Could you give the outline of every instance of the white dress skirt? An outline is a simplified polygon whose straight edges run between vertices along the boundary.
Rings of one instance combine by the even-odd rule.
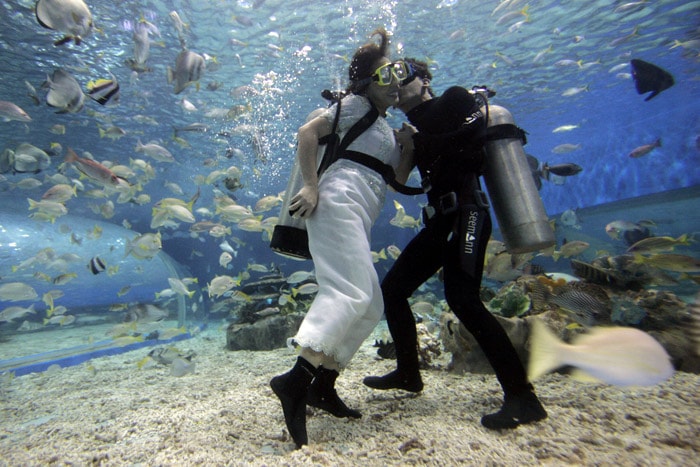
[[[383,301],[377,273],[372,260],[370,241],[371,228],[381,211],[386,193],[386,184],[379,174],[368,168],[349,160],[339,159],[319,179],[319,199],[315,210],[306,221],[310,249],[313,259],[319,290],[296,335],[288,341],[290,346],[298,345],[333,357],[341,368],[345,367],[383,316]],[[391,128],[381,116],[373,125],[350,145],[349,149],[366,153],[396,167],[401,156]],[[369,103],[364,97],[351,95],[343,100],[339,126],[341,138],[351,125],[369,110]],[[333,106],[327,113],[331,119],[335,110]]]

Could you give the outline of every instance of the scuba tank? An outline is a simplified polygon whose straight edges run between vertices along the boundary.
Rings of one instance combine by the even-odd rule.
[[[303,186],[303,179],[298,158],[296,157],[285,192],[278,221],[274,228],[270,243],[271,249],[278,254],[299,260],[311,259],[308,243],[308,237],[305,224],[305,219],[293,217],[293,213],[289,209],[291,198],[298,193]],[[337,146],[337,138],[329,139],[322,145],[320,140],[317,155],[317,171],[319,171],[326,154],[326,149],[332,151],[336,148],[331,146]],[[307,116],[306,122],[310,121],[324,109],[320,108],[314,111]],[[338,105],[338,109],[331,134],[335,134],[340,105]]]
[[[305,219],[297,217],[293,217],[289,209],[290,199],[299,192],[303,185],[303,179],[298,158],[296,158],[290,175],[277,224],[274,228],[270,243],[270,247],[274,252],[290,258],[300,260],[311,259],[311,256],[308,245],[308,237],[305,224]],[[319,145],[317,156],[317,169],[320,164],[326,148],[326,145]]]
[[[312,259],[308,246],[308,235],[306,230],[305,219],[292,217],[294,213],[289,211],[289,205],[291,200],[303,186],[303,178],[297,157],[295,161],[290,177],[277,224],[274,229],[270,244],[271,249],[275,252],[294,259]],[[378,117],[378,112],[374,106],[346,132],[341,141],[337,132],[341,109],[341,100],[344,95],[343,93],[324,90],[321,96],[337,104],[331,132],[319,140],[319,148],[317,154],[317,174],[320,179],[322,173],[340,157],[353,157],[345,153],[348,146],[375,122]],[[314,118],[322,109],[318,109],[307,116],[307,122]],[[369,167],[380,171],[384,167]],[[356,161],[365,165],[367,161],[363,160]],[[359,153],[358,157],[364,155]]]
[[[534,181],[523,147],[526,141],[525,132],[516,126],[510,112],[502,106],[485,104],[482,109],[487,118],[487,133],[485,167],[483,175],[496,218],[508,252],[512,254],[526,253],[551,247],[556,243],[554,232],[550,224],[541,198]]]

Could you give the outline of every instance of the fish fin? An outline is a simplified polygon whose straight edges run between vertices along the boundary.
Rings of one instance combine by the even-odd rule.
[[[577,368],[576,368],[571,371],[571,377],[578,381],[582,382],[595,383],[604,383],[600,379],[596,378],[582,370]]]
[[[71,36],[64,36],[64,37],[54,42],[54,46],[58,46],[63,45],[69,42],[73,39],[75,39]],[[76,43],[79,44],[78,38],[76,36]]]
[[[530,337],[530,352],[528,364],[528,379],[532,381],[562,365],[559,355],[558,350],[561,346],[561,343],[554,333],[550,331],[542,320],[538,319],[534,319],[531,326]]]
[[[36,8],[35,14],[38,24],[44,28],[53,30],[55,28],[53,28],[42,20],[40,17],[39,8]]]

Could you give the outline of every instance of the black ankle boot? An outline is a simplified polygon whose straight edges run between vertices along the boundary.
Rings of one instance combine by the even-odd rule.
[[[311,406],[324,410],[339,418],[359,418],[362,416],[360,412],[350,408],[340,399],[334,386],[336,380],[339,375],[338,371],[319,367],[316,376],[311,384],[308,394],[307,404]]]
[[[512,429],[522,424],[526,424],[536,422],[547,418],[547,413],[532,390],[514,395],[506,395],[504,399],[504,404],[498,412],[486,415],[482,417],[481,422],[484,427],[491,429]]]
[[[383,376],[369,376],[364,378],[363,383],[367,386],[376,389],[384,390],[391,389],[401,389],[412,392],[420,392],[423,388],[423,383],[419,371],[412,373],[405,373],[397,369]]]
[[[308,390],[317,371],[316,368],[300,356],[295,365],[288,373],[274,377],[270,382],[270,386],[281,402],[287,428],[297,447],[308,444],[308,440],[306,428],[306,407]]]

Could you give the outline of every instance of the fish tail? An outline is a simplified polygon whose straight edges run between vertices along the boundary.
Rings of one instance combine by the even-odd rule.
[[[193,206],[199,198],[201,194],[201,190],[199,186],[198,185],[197,191],[192,197],[187,204],[187,208],[188,208],[190,212],[192,212]]]
[[[125,253],[124,257],[126,258],[132,252],[134,248],[134,246],[131,240],[127,238],[125,244]]]
[[[528,23],[530,20],[529,9],[530,5],[529,4],[525,6],[520,12],[524,17],[525,15],[525,19]]]
[[[561,344],[559,340],[554,333],[550,331],[542,320],[538,319],[534,319],[532,323],[530,334],[530,352],[528,364],[528,379],[532,381],[557,368],[562,365],[559,355],[558,350]]]
[[[662,142],[661,138],[657,138],[654,144],[655,147],[660,147],[662,146]]]
[[[65,44],[69,42],[74,39],[73,37],[69,36],[64,36],[64,37],[58,40],[53,43],[54,46],[60,46]],[[80,45],[80,41],[78,35],[77,37],[76,35],[75,40],[76,45]]]

